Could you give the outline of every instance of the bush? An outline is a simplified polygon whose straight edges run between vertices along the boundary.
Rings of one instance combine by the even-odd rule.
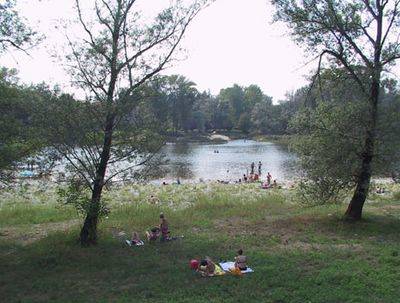
[[[347,191],[347,184],[341,182],[328,177],[324,177],[313,180],[302,180],[299,184],[296,192],[296,196],[300,204],[308,206],[313,206],[331,204],[337,204],[341,202],[344,196]]]

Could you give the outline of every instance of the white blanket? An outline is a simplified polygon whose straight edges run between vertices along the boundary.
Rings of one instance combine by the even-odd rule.
[[[224,271],[227,272],[228,272],[230,268],[231,269],[235,267],[234,262],[222,262],[224,263],[219,263],[219,264]],[[240,272],[245,273],[250,273],[254,271],[250,268],[248,266],[246,270],[243,270]]]

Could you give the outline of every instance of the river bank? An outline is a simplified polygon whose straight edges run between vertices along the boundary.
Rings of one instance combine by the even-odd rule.
[[[272,142],[284,144],[288,144],[290,140],[291,136],[289,135],[274,135],[252,134],[247,134],[240,131],[234,130],[230,131],[218,130],[220,131],[206,132],[199,132],[195,131],[185,132],[181,132],[171,135],[173,134],[167,136],[167,142],[187,142],[220,143],[227,142],[227,141],[243,139],[246,140],[252,140],[260,142]]]

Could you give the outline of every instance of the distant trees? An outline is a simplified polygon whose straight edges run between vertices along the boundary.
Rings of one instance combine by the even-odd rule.
[[[32,147],[29,140],[29,131],[31,124],[31,117],[30,113],[31,101],[26,99],[26,90],[18,84],[15,71],[3,68],[0,72],[0,159],[0,182],[6,182],[11,180],[14,167],[18,161],[22,159],[31,153]]]
[[[318,53],[320,66],[326,56],[330,59],[326,62],[331,66],[343,67],[353,79],[359,90],[363,93],[365,106],[365,127],[362,137],[362,146],[357,160],[360,164],[353,196],[346,212],[347,217],[356,220],[361,219],[363,206],[368,194],[375,156],[379,107],[381,101],[382,81],[385,70],[390,68],[400,56],[400,45],[398,39],[399,32],[400,2],[396,0],[363,0],[357,1],[321,0],[272,0],[277,9],[276,18],[287,23],[291,29],[294,39],[313,53]],[[347,131],[351,133],[355,130],[351,128]]]

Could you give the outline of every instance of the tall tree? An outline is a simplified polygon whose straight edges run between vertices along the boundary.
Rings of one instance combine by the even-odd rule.
[[[363,147],[359,159],[361,164],[358,174],[354,193],[346,212],[347,217],[356,220],[362,218],[362,209],[368,193],[371,178],[377,130],[378,106],[380,102],[380,95],[383,72],[391,66],[400,56],[400,43],[397,38],[399,33],[400,0],[359,0],[355,1],[345,0],[272,0],[277,10],[275,19],[287,22],[296,41],[307,47],[310,52],[319,52],[319,60],[320,66],[325,57],[329,58],[328,64],[344,67],[352,76],[364,95],[368,109],[366,118],[367,122],[366,130],[363,136]],[[362,80],[367,77],[368,83]]]
[[[93,10],[83,10],[80,0],[76,0],[76,9],[79,21],[87,38],[80,42],[69,41],[72,53],[68,56],[70,69],[74,82],[85,90],[95,106],[87,106],[87,116],[96,117],[97,124],[92,131],[92,141],[88,141],[90,133],[85,133],[85,139],[68,145],[56,145],[83,178],[91,193],[89,205],[80,235],[81,245],[97,244],[97,225],[101,208],[101,197],[103,188],[109,179],[128,168],[121,168],[116,165],[119,161],[138,159],[142,162],[150,158],[142,148],[149,139],[140,125],[142,116],[136,111],[139,100],[136,98],[135,91],[148,80],[160,72],[170,63],[189,24],[206,4],[207,0],[194,1],[191,5],[185,6],[179,1],[173,1],[169,7],[161,11],[155,18],[153,23],[149,24],[139,16],[136,0],[104,0],[92,1]],[[115,164],[115,171],[110,171],[110,164]],[[121,133],[118,128],[122,123],[125,127]],[[94,16],[87,17],[92,11]],[[79,146],[79,153],[75,148]]]

